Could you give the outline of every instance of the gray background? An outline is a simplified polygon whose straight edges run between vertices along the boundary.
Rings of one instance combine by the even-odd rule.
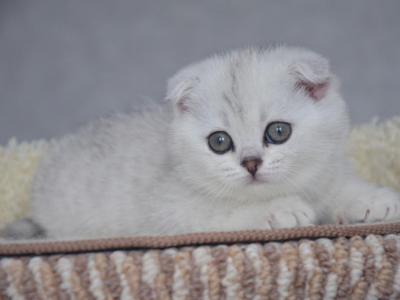
[[[186,1],[58,0],[0,0],[0,143],[4,143],[12,136],[23,139],[47,138],[60,135],[73,130],[92,119],[115,112],[135,108],[148,99],[162,99],[166,79],[182,66],[217,51],[248,45],[265,45],[284,42],[288,44],[309,47],[330,58],[335,72],[342,78],[343,92],[350,105],[350,112],[355,122],[365,122],[375,115],[384,118],[400,113],[400,99],[398,95],[400,80],[400,0],[320,1],[259,1],[229,0]]]

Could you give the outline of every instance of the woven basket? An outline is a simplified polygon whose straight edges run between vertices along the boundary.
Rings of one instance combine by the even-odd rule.
[[[318,226],[290,229],[194,234],[158,237],[139,237],[93,240],[0,244],[0,299],[217,299],[400,299],[400,223],[348,226]]]

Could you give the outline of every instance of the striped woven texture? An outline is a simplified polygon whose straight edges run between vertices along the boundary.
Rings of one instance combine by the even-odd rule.
[[[173,248],[161,250],[143,250],[23,257],[1,257],[0,262],[0,299],[400,299],[400,235],[370,235],[365,238],[357,236],[350,238],[322,239],[278,242]]]

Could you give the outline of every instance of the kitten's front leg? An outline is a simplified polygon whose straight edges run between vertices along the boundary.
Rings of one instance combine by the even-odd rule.
[[[355,178],[344,184],[339,193],[337,200],[335,203],[334,215],[336,222],[343,223],[368,223],[390,221],[398,219],[400,220],[400,195],[397,193],[387,188],[377,187]]]
[[[292,197],[278,198],[270,202],[256,203],[250,203],[236,209],[223,219],[221,217],[222,213],[214,220],[208,220],[206,224],[196,226],[196,228],[201,228],[201,231],[227,231],[238,230],[261,229],[289,228],[312,225],[316,223],[316,215],[313,209],[299,197],[293,195]]]
[[[303,226],[307,226],[316,224],[316,215],[315,211],[309,204],[304,201],[298,196],[288,196],[290,197],[279,198],[272,201],[267,209],[266,216],[266,220],[270,227],[271,228],[290,228]]]

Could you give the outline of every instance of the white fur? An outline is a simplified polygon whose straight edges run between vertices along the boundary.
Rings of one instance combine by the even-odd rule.
[[[280,47],[272,49],[246,49],[216,56],[185,68],[170,80],[167,95],[168,103],[144,112],[97,121],[77,133],[52,143],[49,157],[44,160],[34,181],[31,218],[43,227],[50,238],[115,236],[138,234],[170,234],[187,232],[291,227],[340,220],[348,222],[389,220],[399,217],[399,196],[386,189],[373,187],[356,178],[351,171],[345,152],[349,129],[346,106],[339,93],[337,80],[331,73],[327,60],[312,52],[297,48]],[[263,135],[267,124],[276,120],[292,123],[293,131],[291,138],[285,144],[264,146]],[[236,149],[220,156],[209,150],[207,136],[218,129],[230,133]],[[322,100],[311,99],[304,90],[295,88],[298,79],[313,83],[329,82],[329,87]],[[258,182],[252,182],[250,174],[240,165],[242,158],[257,155],[264,161],[257,173]],[[230,99],[230,105],[223,97]]]

